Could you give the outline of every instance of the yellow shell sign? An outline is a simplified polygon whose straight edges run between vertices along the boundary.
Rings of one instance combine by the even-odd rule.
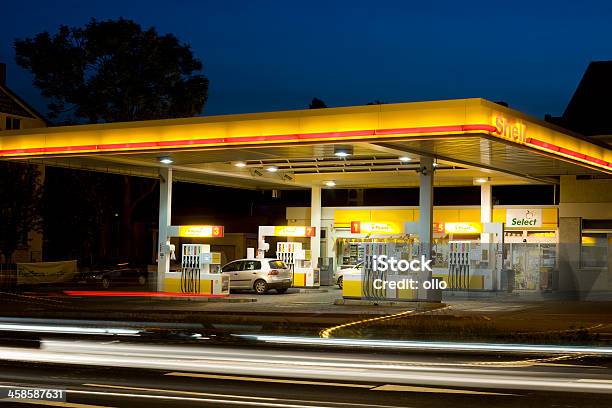
[[[274,226],[274,236],[289,237],[314,237],[316,232],[315,227],[305,226]]]
[[[403,226],[395,222],[369,222],[351,221],[351,232],[354,233],[377,234],[403,234]]]
[[[184,226],[179,226],[178,231],[178,237],[224,237],[224,230],[223,226],[201,225],[186,225]]]
[[[521,122],[517,120],[513,121],[503,116],[496,116],[493,118],[493,122],[495,129],[494,133],[500,137],[521,144],[525,144],[527,139],[526,132],[526,126]]]
[[[455,234],[478,234],[482,232],[482,224],[475,222],[447,222],[444,226],[446,233]]]

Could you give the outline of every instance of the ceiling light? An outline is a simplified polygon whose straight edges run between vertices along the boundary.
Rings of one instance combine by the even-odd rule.
[[[474,180],[476,183],[485,183],[489,180],[486,178],[478,178]]]
[[[433,165],[433,167],[437,167],[440,165],[436,162],[434,162]]]
[[[167,156],[159,158],[159,162],[165,164],[171,164],[173,163],[173,159],[171,157]]]
[[[410,157],[406,156],[401,156],[403,157],[399,157],[399,161],[402,162],[408,162],[412,160]]]
[[[234,163],[234,166],[237,167],[241,168],[246,167],[246,163],[241,161],[239,161]]]
[[[334,155],[337,157],[347,157],[353,154],[353,147],[351,146],[334,146]]]
[[[325,184],[328,187],[335,187],[336,185],[335,181],[331,180],[329,181],[325,181],[324,185]]]
[[[274,173],[272,172],[276,172],[278,171],[278,167],[274,166],[268,166],[267,168],[266,166],[266,171],[270,172]]]

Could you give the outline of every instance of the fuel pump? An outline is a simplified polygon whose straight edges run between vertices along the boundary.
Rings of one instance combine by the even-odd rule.
[[[220,264],[221,260],[220,253],[210,252],[210,245],[204,244],[183,244],[181,247],[181,267],[180,272],[170,272],[166,274],[165,283],[168,292],[173,292],[220,295],[218,294],[229,294],[229,276],[221,274]]]

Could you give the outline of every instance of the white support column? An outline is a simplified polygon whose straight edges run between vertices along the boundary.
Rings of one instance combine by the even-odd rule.
[[[311,207],[310,226],[315,227],[315,236],[311,238],[311,258],[313,267],[317,267],[318,259],[320,255],[321,227],[321,186],[313,186],[311,189]]]
[[[171,224],[172,192],[172,168],[167,167],[159,168],[160,182],[159,219],[158,250],[157,291],[161,292],[164,291],[164,280],[165,274],[169,272],[170,260],[170,253],[167,247],[167,243],[169,243],[168,228]]]
[[[490,183],[486,182],[481,185],[481,223],[488,223],[492,222],[492,188]]]
[[[490,268],[490,277],[485,275],[485,281],[484,285],[487,289],[489,288],[494,289],[496,286],[497,279],[494,265],[495,255],[494,251],[491,251],[490,245],[492,241],[491,238],[491,234],[485,231],[485,226],[492,222],[492,189],[491,184],[488,182],[481,184],[481,203],[480,201],[481,222],[483,225],[483,231],[480,235],[480,241],[482,248],[488,249],[489,258],[488,260]]]
[[[426,256],[428,259],[431,257],[433,217],[433,177],[434,173],[433,160],[428,157],[421,157],[420,165],[419,188],[419,217],[418,230],[419,240],[421,244],[421,254]]]
[[[433,234],[432,232],[433,224],[433,191],[434,169],[432,158],[426,157],[421,157],[420,163],[419,190],[419,212],[418,233],[419,237],[421,254],[427,259],[431,259]],[[421,284],[418,294],[418,298],[422,300],[429,299],[430,291],[424,289]],[[419,281],[431,280],[431,272],[426,271],[419,273]]]
[[[481,213],[481,223],[492,223],[492,191],[491,184],[488,182],[481,185],[481,201],[480,205]],[[481,242],[483,245],[491,242],[489,233],[483,232],[481,235]]]

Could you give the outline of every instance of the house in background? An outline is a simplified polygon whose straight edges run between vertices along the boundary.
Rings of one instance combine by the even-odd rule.
[[[44,127],[48,126],[46,120],[22,99],[7,87],[6,66],[4,63],[0,63],[0,131],[31,128]]]
[[[612,289],[612,201],[612,175],[600,174],[588,176],[577,176],[565,175],[560,178],[559,227],[561,244],[567,249],[561,252],[560,264],[567,266],[563,269],[572,273],[559,275],[559,289],[564,290],[576,290],[587,292],[594,288]],[[546,115],[547,121],[579,134],[593,142],[608,148],[612,145],[612,122],[610,114],[612,110],[612,61],[595,61],[590,63],[562,115],[557,117]]]
[[[46,127],[47,123],[43,116],[38,113],[22,99],[12,91],[8,87],[6,83],[6,65],[0,62],[0,132],[22,129]],[[18,249],[13,255],[13,262],[38,262],[42,261],[42,252],[43,240],[42,233],[34,232],[29,232],[27,237],[24,237],[23,241]],[[41,183],[44,179],[44,166],[40,165],[41,177]],[[0,255],[0,263],[5,261]]]

